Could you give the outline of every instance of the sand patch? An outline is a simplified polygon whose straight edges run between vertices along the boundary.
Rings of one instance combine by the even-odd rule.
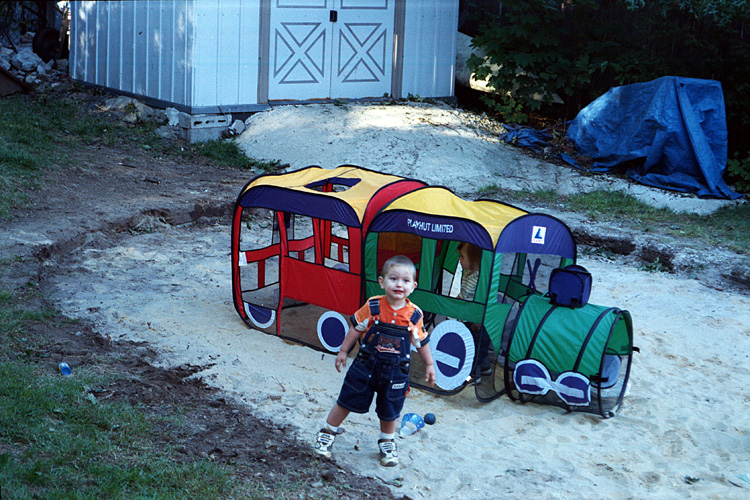
[[[377,423],[374,414],[352,415],[345,424],[347,432],[336,441],[335,456],[358,472],[396,484],[395,493],[429,499],[514,497],[545,498],[747,498],[748,490],[731,483],[744,484],[737,476],[750,472],[750,459],[745,452],[750,446],[747,386],[750,380],[750,297],[710,289],[693,280],[662,273],[647,273],[616,262],[583,257],[578,261],[591,271],[595,279],[590,302],[629,309],[633,316],[636,345],[642,349],[635,356],[630,393],[617,417],[605,421],[589,414],[567,414],[558,408],[515,403],[504,397],[487,404],[479,403],[470,389],[449,398],[412,390],[403,412],[435,413],[437,423],[400,442],[402,462],[395,470],[380,467],[376,458]],[[296,428],[300,439],[311,440],[337,396],[343,377],[333,367],[334,357],[246,328],[232,307],[230,261],[230,227],[222,225],[199,228],[186,226],[131,236],[111,248],[79,250],[72,257],[73,261],[52,278],[53,301],[69,316],[93,321],[103,336],[147,342],[161,353],[159,363],[166,368],[188,363],[205,367],[198,375],[251,407],[257,415]]]

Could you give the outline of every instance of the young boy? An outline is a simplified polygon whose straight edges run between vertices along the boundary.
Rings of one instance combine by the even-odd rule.
[[[330,457],[335,436],[339,433],[339,427],[350,412],[367,413],[376,392],[376,413],[379,417],[381,434],[379,439],[380,461],[383,466],[397,466],[398,454],[395,438],[396,426],[408,389],[411,345],[415,346],[425,365],[425,381],[434,386],[436,376],[420,309],[409,301],[408,297],[417,286],[415,265],[406,256],[396,256],[386,260],[378,281],[386,295],[373,297],[351,317],[353,326],[346,335],[335,361],[337,372],[346,366],[348,353],[361,338],[361,345],[358,354],[347,373],[337,402],[331,410],[322,429],[318,432],[314,449],[319,455]]]

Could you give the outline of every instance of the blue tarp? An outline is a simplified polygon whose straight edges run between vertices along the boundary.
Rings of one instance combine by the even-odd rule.
[[[549,142],[552,138],[551,134],[545,131],[538,131],[530,127],[513,124],[507,124],[503,123],[502,126],[506,132],[499,137],[502,141],[521,147],[527,148],[533,151],[542,151],[545,147],[549,146]]]
[[[729,188],[722,177],[727,161],[727,130],[723,92],[719,81],[677,77],[663,77],[653,81],[612,88],[583,109],[571,123],[567,135],[575,144],[577,153],[594,159],[593,171],[605,172],[626,162],[637,160],[636,166],[627,173],[637,182],[661,188],[696,194],[701,197],[736,199],[742,196]]]

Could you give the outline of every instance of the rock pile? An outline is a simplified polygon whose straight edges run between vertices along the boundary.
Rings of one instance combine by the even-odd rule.
[[[30,46],[22,46],[17,51],[8,47],[0,47],[0,68],[10,73],[20,80],[30,85],[38,85],[44,83],[53,83],[66,76],[68,72],[68,59],[53,60],[53,59],[46,63],[35,53]]]

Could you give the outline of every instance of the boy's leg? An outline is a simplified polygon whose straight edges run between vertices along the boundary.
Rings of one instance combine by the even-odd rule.
[[[397,425],[397,421],[403,407],[408,388],[409,374],[409,368],[408,359],[391,359],[384,363],[379,382],[376,403],[376,412],[380,420],[381,437],[378,441],[381,465],[388,467],[399,465],[398,447],[394,438]]]
[[[336,403],[331,410],[326,420],[327,424],[332,427],[339,427],[343,422],[348,415],[349,415],[350,411],[344,408],[337,403]]]
[[[398,465],[399,460],[398,455],[398,447],[395,440],[396,420],[390,421],[385,421],[380,419],[381,437],[378,441],[378,445],[380,453],[380,461],[382,466],[390,467]]]
[[[389,421],[385,421],[381,419],[380,424],[381,433],[386,434],[395,434],[397,424],[397,420]]]
[[[395,440],[395,435],[397,424],[397,420],[393,420],[387,421],[380,418],[380,423],[381,437],[378,441],[378,445],[380,453],[380,459],[381,465],[388,467],[396,466],[399,462],[398,453],[398,447]]]

